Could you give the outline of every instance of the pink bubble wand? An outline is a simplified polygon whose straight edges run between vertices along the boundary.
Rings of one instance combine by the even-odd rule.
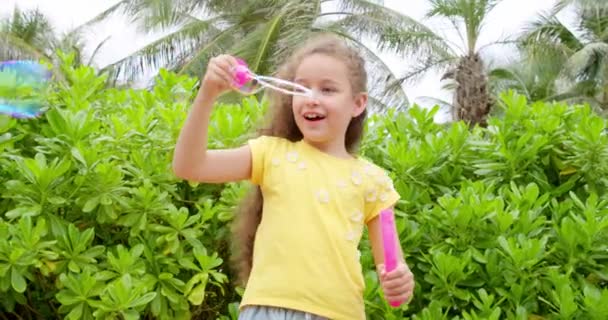
[[[389,208],[390,209],[384,209],[380,214],[381,231],[383,240],[384,262],[386,272],[390,272],[396,268],[398,263],[398,252],[396,228],[395,223],[393,210]],[[393,307],[397,307],[403,303],[399,301],[389,301],[389,304]]]
[[[312,90],[296,83],[282,79],[274,77],[259,75],[255,74],[248,68],[246,63],[242,59],[238,59],[239,65],[233,69],[234,74],[233,85],[243,94],[254,94],[265,88],[269,88],[289,95],[294,95],[312,98],[314,94]],[[255,86],[255,84],[259,84],[259,86]],[[247,86],[248,83],[251,87]]]

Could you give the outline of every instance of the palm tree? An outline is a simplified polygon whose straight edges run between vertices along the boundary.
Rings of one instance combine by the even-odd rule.
[[[370,75],[370,94],[378,105],[406,106],[408,102],[403,89],[388,91],[382,90],[387,82],[395,81],[396,77],[389,68],[374,52],[374,45],[378,44],[384,51],[398,51],[400,45],[384,35],[393,32],[402,33],[416,22],[408,17],[384,7],[380,1],[350,0],[320,0],[312,1],[290,0],[212,0],[206,1],[184,0],[169,1],[135,0],[122,0],[89,22],[85,26],[91,26],[115,13],[122,13],[136,22],[140,30],[163,33],[158,39],[130,55],[106,67],[117,78],[133,80],[152,70],[161,67],[199,77],[211,56],[221,53],[231,53],[246,60],[254,72],[265,74],[272,73],[277,64],[307,37],[316,32],[332,32],[342,36],[358,46],[367,58]],[[361,39],[370,39],[371,44]]]
[[[0,22],[0,60],[28,58],[40,58],[45,57],[50,45],[50,40],[53,34],[50,22],[40,11],[36,10],[23,12],[16,7],[13,12],[12,16]]]
[[[553,56],[546,56],[545,59],[555,59],[551,62],[545,61],[539,64],[536,56],[525,47],[520,48],[519,56],[516,56],[506,65],[494,68],[489,71],[489,82],[493,95],[496,96],[504,91],[513,90],[525,96],[528,101],[550,101],[560,97],[554,85],[562,70],[562,65],[560,61]]]
[[[523,47],[529,54],[530,63],[552,69],[558,68],[552,84],[553,94],[543,97],[546,100],[565,100],[573,102],[587,102],[604,112],[608,111],[608,4],[604,1],[578,0],[560,0],[549,13],[541,15],[537,20],[531,23],[520,38]],[[556,16],[567,9],[572,9],[576,14],[576,21],[571,29]]]
[[[478,45],[479,38],[485,18],[501,0],[430,0],[430,8],[425,17],[429,19],[439,19],[452,25],[459,38],[460,42],[455,42],[422,22],[410,25],[409,29],[402,31],[395,30],[385,35],[393,41],[392,45],[406,56],[414,60],[414,66],[399,79],[397,84],[416,81],[428,72],[435,71],[443,73],[442,79],[452,79],[454,91],[453,100],[451,104],[453,120],[462,120],[472,125],[478,124],[484,125],[493,104],[493,98],[488,87],[488,78],[485,65],[480,52],[485,48]]]
[[[83,38],[79,32],[73,31],[60,35],[55,32],[53,27],[48,18],[41,12],[37,9],[25,11],[22,11],[16,6],[11,16],[0,22],[0,60],[12,60],[25,59],[44,60],[57,63],[59,59],[57,55],[57,51],[70,52],[75,54],[74,65],[89,64],[105,41],[100,43],[91,55],[87,62],[84,61],[84,51],[85,43]]]

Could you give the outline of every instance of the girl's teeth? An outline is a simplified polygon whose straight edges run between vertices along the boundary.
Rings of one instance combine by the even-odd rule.
[[[324,118],[324,116],[323,115],[315,114],[304,114],[304,117],[308,120],[319,120]]]

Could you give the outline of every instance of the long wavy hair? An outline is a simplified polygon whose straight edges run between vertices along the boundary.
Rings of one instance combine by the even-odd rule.
[[[337,59],[345,63],[349,74],[350,83],[353,94],[367,91],[367,74],[364,60],[358,52],[339,37],[331,34],[320,34],[312,38],[294,52],[277,71],[276,76],[282,79],[293,81],[299,64],[304,58],[316,54],[323,54]],[[238,208],[233,227],[233,251],[232,260],[238,272],[238,279],[243,285],[247,282],[253,263],[253,252],[256,233],[262,217],[263,205],[263,196],[259,186],[254,186]],[[281,93],[269,92],[270,108],[266,122],[258,131],[257,135],[263,135],[281,137],[294,142],[301,140],[303,136],[295,121],[292,106],[292,97]],[[350,153],[355,153],[362,136],[367,113],[365,109],[360,115],[352,119],[346,131],[345,146]]]

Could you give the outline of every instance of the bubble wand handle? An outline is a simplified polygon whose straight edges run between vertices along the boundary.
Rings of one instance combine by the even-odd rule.
[[[384,262],[386,272],[390,272],[396,268],[398,263],[398,256],[397,239],[395,223],[393,209],[384,209],[380,214],[380,218],[382,238],[383,242]],[[389,301],[389,304],[394,307],[397,307],[401,305],[401,301]]]

